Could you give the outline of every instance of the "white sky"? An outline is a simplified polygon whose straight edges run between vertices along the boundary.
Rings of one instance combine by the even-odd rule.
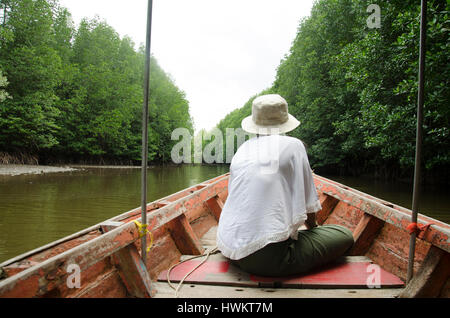
[[[190,113],[194,120],[196,131],[202,128],[211,129],[227,114],[233,110],[241,107],[252,96],[271,86],[275,78],[277,67],[284,56],[288,53],[296,34],[300,19],[310,14],[313,0],[154,0],[151,50],[162,68],[171,75],[177,86],[185,92],[190,105]],[[147,0],[132,0],[127,2],[115,0],[60,0],[60,4],[69,9],[77,26],[83,17],[92,18],[96,15],[113,27],[122,36],[129,35],[137,45],[145,43]]]

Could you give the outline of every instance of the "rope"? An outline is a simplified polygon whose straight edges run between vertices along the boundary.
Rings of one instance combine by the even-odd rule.
[[[186,278],[202,265],[208,260],[209,256],[219,252],[217,246],[205,254],[194,256],[184,260],[171,266],[167,272],[167,280],[170,287],[175,290],[175,297],[178,298],[178,294],[181,287]],[[183,263],[201,257],[206,257],[188,273],[185,275],[176,287],[171,283],[170,278],[170,274],[173,269],[177,266]]]
[[[148,254],[153,244],[153,235],[151,231],[147,229],[148,225],[147,224],[143,224],[136,220],[134,220],[135,225],[138,227],[139,234],[140,238],[141,238],[147,234],[149,234],[150,238],[150,242],[149,245],[146,250]]]
[[[411,222],[406,228],[410,235],[411,235],[414,233],[416,233],[417,237],[419,237],[419,238],[424,235],[424,234],[428,229],[431,226],[429,225],[434,225],[434,223],[423,224],[419,224],[414,222]]]

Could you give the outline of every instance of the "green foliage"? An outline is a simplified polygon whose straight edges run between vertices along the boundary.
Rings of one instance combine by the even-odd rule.
[[[412,1],[396,1],[383,4],[383,27],[376,32],[368,31],[359,33],[357,40],[347,46],[335,59],[339,61],[336,73],[340,78],[345,78],[346,91],[357,97],[356,104],[344,110],[343,116],[334,123],[337,135],[344,136],[350,140],[359,140],[351,151],[356,151],[360,147],[370,153],[377,163],[387,163],[400,170],[410,170],[414,164],[417,102],[419,18],[420,14],[420,6]],[[426,83],[424,135],[424,161],[428,170],[449,164],[448,117],[449,119],[448,90],[449,66],[448,61],[448,31],[443,27],[448,21],[447,9],[442,2],[430,1],[428,11],[429,21],[427,29]]]
[[[218,123],[217,127],[221,132],[223,136],[223,162],[229,162],[231,158],[227,158],[227,144],[231,140],[227,138],[227,129],[233,129],[232,131],[235,135],[233,138],[233,146],[229,148],[234,150],[231,155],[235,153],[240,145],[237,134],[239,133],[236,129],[241,128],[241,123],[242,119],[251,115],[252,111],[252,104],[254,99],[261,95],[272,94],[271,89],[267,89],[256,95],[251,97],[244,105],[244,106],[231,112],[223,119]],[[244,138],[247,140],[251,137],[248,133]],[[246,133],[242,131],[244,134]],[[228,156],[230,156],[229,152]]]
[[[59,128],[56,122],[56,117],[60,114],[57,105],[58,98],[54,90],[60,81],[61,61],[56,51],[50,46],[53,40],[52,35],[52,8],[45,0],[22,0],[20,1],[8,1],[9,9],[6,22],[3,27],[14,35],[1,43],[0,65],[8,79],[9,83],[7,91],[12,98],[2,102],[0,106],[0,148],[8,151],[17,152],[24,150],[31,153],[43,149],[47,149],[57,144],[54,134]]]
[[[114,29],[98,18],[91,20],[84,19],[76,30],[67,9],[60,7],[56,0],[2,0],[0,4],[0,9],[4,11],[3,24],[0,30],[0,89],[0,149],[5,152],[39,154],[41,158],[49,160],[111,162],[139,161],[141,154],[141,142],[144,66],[145,57],[143,49],[135,50],[133,41],[129,37],[120,38]],[[170,78],[159,66],[152,56],[151,63],[150,96],[149,160],[158,162],[170,160],[171,131],[178,127],[186,127],[192,131],[192,120],[189,114],[189,105],[183,92],[178,89]]]
[[[370,29],[367,25],[367,7],[374,1],[352,0],[319,0],[314,5],[310,16],[301,21],[290,51],[280,63],[271,92],[279,93],[288,100],[290,112],[300,120],[302,125],[290,134],[303,140],[307,145],[311,164],[317,171],[356,174],[377,171],[392,176],[411,175],[414,159],[415,147],[418,69],[420,2],[411,0],[375,1],[381,7],[381,28]],[[449,82],[450,75],[449,50],[449,2],[429,0],[428,6],[425,100],[424,113],[424,142],[423,160],[428,173],[443,171],[450,165],[449,111]],[[246,104],[243,108],[236,110],[225,117],[218,125],[223,131],[227,127],[238,127],[242,119],[250,114],[251,106]]]

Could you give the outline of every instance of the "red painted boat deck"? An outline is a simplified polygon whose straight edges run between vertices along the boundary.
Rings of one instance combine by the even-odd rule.
[[[229,285],[247,287],[268,287],[291,288],[395,288],[404,287],[404,283],[396,276],[384,270],[364,257],[346,257],[341,259],[337,262],[326,266],[306,274],[286,277],[264,277],[251,275],[243,271],[231,263],[220,255],[213,255],[184,280],[184,282],[194,284]],[[174,268],[170,274],[170,282],[180,282],[188,273],[202,262],[202,257],[184,262]],[[158,278],[159,281],[167,281],[167,271],[163,271]]]

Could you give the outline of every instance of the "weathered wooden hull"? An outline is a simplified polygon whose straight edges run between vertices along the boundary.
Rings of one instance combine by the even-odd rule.
[[[227,198],[228,174],[201,183],[147,205],[148,221],[153,237],[153,244],[144,266],[139,257],[140,243],[138,230],[133,220],[140,220],[140,208],[128,212],[0,264],[5,277],[0,282],[0,297],[151,297],[158,293],[152,282],[156,281],[160,273],[179,262],[182,255],[198,255],[204,252],[200,239],[217,224],[223,204]],[[319,224],[342,224],[353,231],[356,243],[349,255],[364,255],[389,272],[405,280],[408,255],[409,234],[406,228],[410,222],[410,211],[360,192],[316,175],[315,181],[323,208],[318,214]],[[449,297],[449,277],[450,225],[419,214],[419,223],[434,223],[417,239],[415,261],[415,277],[402,291],[401,296],[410,297],[420,296]],[[74,277],[79,269],[78,280]]]
[[[411,221],[411,211],[407,209],[350,188],[319,176],[315,176],[315,183],[323,203],[323,209],[319,214],[324,224],[341,224],[352,230],[355,244],[349,255],[365,255],[381,267],[405,281],[407,274],[410,235],[407,228]],[[434,224],[425,231],[420,233],[416,241],[416,247],[414,267],[415,277],[400,296],[407,297],[450,297],[449,277],[450,273],[450,225],[423,215],[419,214],[418,219],[418,224]]]

